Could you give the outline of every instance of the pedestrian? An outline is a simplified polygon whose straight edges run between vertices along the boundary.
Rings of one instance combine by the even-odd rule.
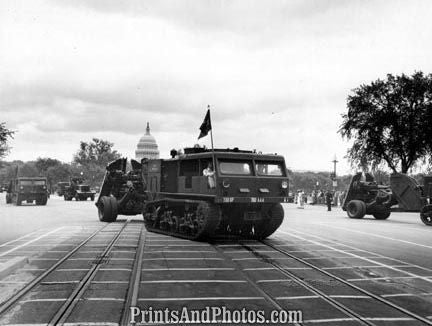
[[[297,195],[297,208],[302,209],[304,209],[304,194],[302,190],[298,190]]]
[[[327,206],[327,211],[331,211],[331,208],[333,196],[331,192],[332,191],[327,190],[325,194],[325,198]]]

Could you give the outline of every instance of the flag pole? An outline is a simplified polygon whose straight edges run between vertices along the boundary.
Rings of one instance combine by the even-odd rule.
[[[213,139],[212,128],[213,130],[213,126],[212,124],[210,131],[211,140],[212,154],[213,167],[214,173],[215,187],[216,185],[216,164],[214,148]],[[210,105],[208,105],[208,109],[210,113]],[[211,112],[210,114],[210,122],[211,120]]]

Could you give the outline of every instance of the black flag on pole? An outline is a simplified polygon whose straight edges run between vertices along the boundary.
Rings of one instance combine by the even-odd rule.
[[[212,129],[211,122],[210,113],[210,109],[208,109],[205,117],[204,120],[199,129],[201,131],[198,138],[199,139],[203,137],[207,136],[208,132]]]

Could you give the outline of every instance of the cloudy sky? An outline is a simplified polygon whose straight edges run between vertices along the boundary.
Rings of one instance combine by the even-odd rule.
[[[235,0],[119,1],[115,0],[33,1],[0,0],[0,120],[18,132],[11,144],[13,148],[7,159],[31,160],[40,157],[52,157],[69,162],[81,141],[97,137],[113,141],[117,150],[130,158],[148,120],[163,157],[168,157],[170,149],[195,144],[208,103],[211,107],[215,147],[239,147],[283,154],[289,167],[299,170],[331,170],[333,156],[338,155],[340,172],[349,172],[349,166],[344,157],[348,144],[337,133],[350,91],[361,84],[385,77],[387,73],[410,74],[417,70],[432,73],[432,1],[383,1],[293,0],[281,1]],[[209,145],[210,140],[207,136],[199,143]]]

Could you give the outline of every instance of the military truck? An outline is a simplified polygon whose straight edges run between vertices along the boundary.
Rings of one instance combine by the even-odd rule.
[[[7,191],[6,198],[6,203],[12,203],[19,206],[24,202],[31,203],[35,202],[37,206],[38,205],[46,205],[48,198],[47,183],[47,179],[43,177],[19,177],[10,181]]]
[[[217,149],[213,151],[203,148],[185,148],[183,153],[172,153],[172,159],[163,159],[143,160],[141,166],[141,176],[143,187],[143,215],[146,228],[150,231],[196,240],[200,240],[215,236],[221,237],[238,236],[247,238],[262,239],[268,237],[282,224],[284,213],[281,203],[288,202],[289,187],[284,157],[274,154],[264,154],[237,149]],[[118,213],[118,201],[111,196],[102,195],[102,189],[98,208],[101,221],[114,222]],[[211,162],[215,168],[214,175],[208,176],[203,173]],[[132,186],[130,192],[136,191]],[[211,183],[209,178],[215,178]]]
[[[120,158],[107,165],[105,175],[100,189],[98,198],[95,204],[98,209],[99,219],[105,222],[112,222],[116,220],[118,214],[123,215],[134,215],[141,214],[143,209],[144,201],[147,198],[145,194],[142,173],[142,164],[135,160],[131,159],[131,170],[127,172],[127,158]]]
[[[72,201],[70,200],[74,199],[77,201],[84,201],[88,199],[89,197],[93,202],[95,197],[95,192],[91,190],[89,185],[85,184],[84,183],[84,179],[80,177],[71,177],[70,180],[70,185],[65,187],[64,190],[64,200],[67,201]]]
[[[373,177],[370,173],[365,173],[365,180],[362,180],[362,173],[360,172],[352,177],[347,193],[342,205],[342,209],[347,212],[348,217],[358,219],[362,219],[366,214],[373,215],[375,219],[383,220],[388,218],[391,213],[391,206],[397,204],[397,200],[389,186],[381,185],[377,184]]]

